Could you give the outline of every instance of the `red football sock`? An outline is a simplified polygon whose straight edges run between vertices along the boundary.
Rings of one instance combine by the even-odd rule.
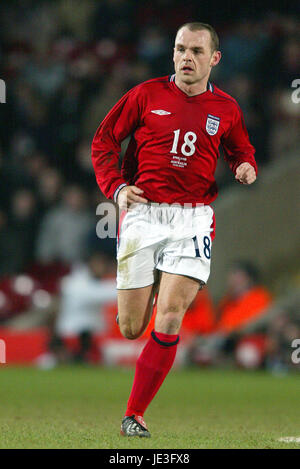
[[[166,334],[152,331],[150,338],[137,361],[134,380],[126,411],[125,416],[129,416],[134,414],[143,416],[146,409],[156,394],[172,366],[175,358],[179,336]]]

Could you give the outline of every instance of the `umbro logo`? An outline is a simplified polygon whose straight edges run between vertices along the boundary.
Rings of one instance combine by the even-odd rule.
[[[152,110],[151,112],[158,115],[168,115],[172,113],[164,110]]]

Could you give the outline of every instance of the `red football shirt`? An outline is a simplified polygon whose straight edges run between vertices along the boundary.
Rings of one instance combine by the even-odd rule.
[[[226,159],[233,173],[242,162],[248,162],[257,170],[254,155],[255,151],[249,140],[242,113],[237,103],[233,98],[216,87],[209,82],[206,91],[198,95],[190,97],[176,86],[173,75],[147,81],[131,89],[112,109],[98,128],[92,143],[92,159],[98,184],[105,196],[115,199],[120,189],[125,185],[135,185],[145,191],[142,195],[150,201],[161,203],[199,203],[210,204],[217,196],[217,187],[214,175],[219,154],[219,145],[223,147]],[[131,139],[119,171],[119,157],[122,141],[131,134]]]

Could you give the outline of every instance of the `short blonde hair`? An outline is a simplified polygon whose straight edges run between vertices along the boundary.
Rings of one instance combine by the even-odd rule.
[[[211,47],[213,52],[219,50],[219,38],[214,28],[210,25],[205,23],[199,22],[189,22],[191,23],[186,23],[181,26],[180,27],[177,31],[177,34],[183,27],[187,27],[190,31],[196,31],[205,30],[209,31],[211,38]]]

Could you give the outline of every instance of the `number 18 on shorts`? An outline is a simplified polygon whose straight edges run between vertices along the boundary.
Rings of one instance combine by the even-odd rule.
[[[208,205],[203,205],[196,207],[189,207],[177,205],[157,204],[136,204],[121,216],[119,231],[117,254],[118,265],[117,278],[117,289],[124,289],[140,288],[153,284],[157,279],[158,271],[162,271],[175,274],[188,276],[197,279],[203,283],[207,282],[210,272],[212,241],[214,237],[214,214],[212,208]]]

